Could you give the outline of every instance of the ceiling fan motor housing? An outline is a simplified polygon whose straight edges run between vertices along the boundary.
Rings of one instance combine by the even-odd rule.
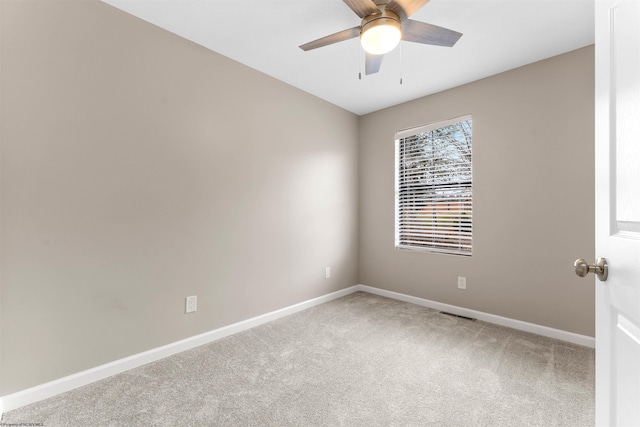
[[[395,27],[401,30],[401,20],[399,16],[395,13],[391,11],[385,9],[381,9],[379,14],[375,14],[367,16],[362,19],[361,26],[361,35],[365,33],[369,29],[376,26],[390,25]]]

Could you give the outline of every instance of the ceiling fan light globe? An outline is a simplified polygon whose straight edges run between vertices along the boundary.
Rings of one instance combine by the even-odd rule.
[[[363,26],[361,37],[361,45],[366,52],[375,55],[381,55],[391,51],[397,46],[401,38],[400,23],[395,20],[383,18],[383,19],[374,20]]]

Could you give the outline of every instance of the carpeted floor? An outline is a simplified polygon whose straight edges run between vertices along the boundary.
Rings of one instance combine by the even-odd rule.
[[[40,402],[6,413],[2,423],[42,423],[46,426],[339,426],[594,426],[594,350],[560,341],[478,321],[471,321],[439,313],[427,308],[359,292],[333,301]]]

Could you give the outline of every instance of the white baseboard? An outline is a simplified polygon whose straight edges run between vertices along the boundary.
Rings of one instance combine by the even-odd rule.
[[[459,315],[478,319],[483,321],[508,327],[514,329],[528,332],[592,348],[595,348],[595,338],[552,328],[509,318],[433,301],[395,292],[363,285],[356,285],[357,290],[390,298]]]
[[[18,408],[94,382],[193,348],[197,347],[280,318],[306,309],[341,297],[357,291],[357,285],[262,315],[163,346],[102,365],[43,384],[8,395],[0,398],[4,411],[10,411]]]
[[[357,285],[243,321],[141,353],[118,360],[5,396],[0,397],[0,418],[4,410],[9,411],[48,398],[149,363],[217,340],[303,310],[347,295],[357,291],[361,291],[460,315],[471,317],[488,322],[589,347],[595,347],[595,339],[590,337],[468,309],[428,300],[364,285]]]

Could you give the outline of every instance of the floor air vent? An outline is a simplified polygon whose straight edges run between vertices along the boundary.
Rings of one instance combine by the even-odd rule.
[[[463,319],[471,321],[476,321],[477,319],[460,315],[455,314],[447,312],[442,311],[438,313]]]

